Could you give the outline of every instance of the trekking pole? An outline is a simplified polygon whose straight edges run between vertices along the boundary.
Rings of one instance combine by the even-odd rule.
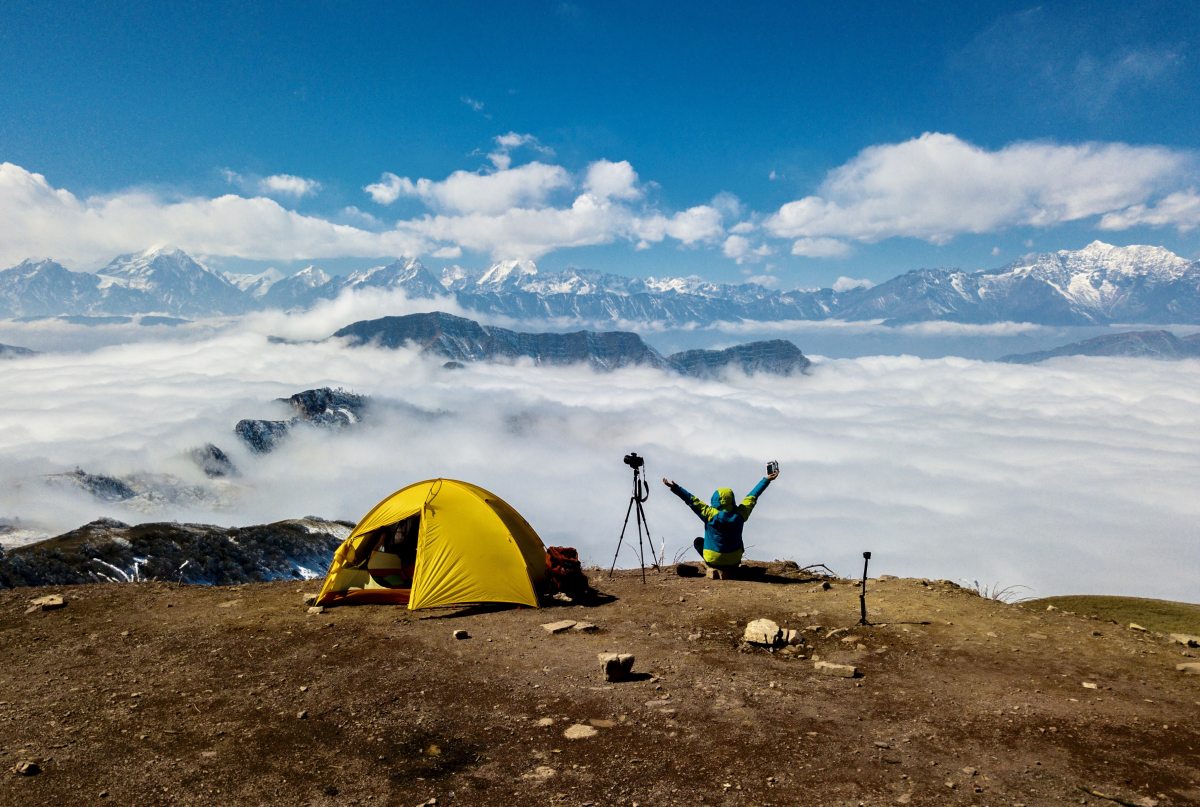
[[[860,625],[868,625],[866,599],[867,570],[871,554],[870,550],[863,552],[864,566],[859,598],[860,600]]]

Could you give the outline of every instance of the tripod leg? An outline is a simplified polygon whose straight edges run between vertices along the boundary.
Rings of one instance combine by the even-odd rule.
[[[660,565],[654,554],[654,548],[651,534],[641,501],[638,500],[637,509],[639,536],[639,545],[641,541],[641,532],[644,528],[646,542],[651,551],[652,561],[652,566],[657,570],[661,571]]]
[[[631,497],[621,532],[612,564],[610,568],[610,572],[609,576],[612,577],[615,569],[615,565],[617,561],[629,519],[637,497]]]

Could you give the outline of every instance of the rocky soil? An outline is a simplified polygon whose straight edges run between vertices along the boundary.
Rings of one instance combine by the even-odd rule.
[[[302,596],[317,587],[288,582],[221,587],[136,583],[0,591],[0,805],[91,804],[512,805],[1183,805],[1200,803],[1200,676],[1175,669],[1200,653],[1166,637],[1075,614],[1005,605],[943,582],[897,579],[871,581],[870,626],[859,626],[858,589],[851,581],[823,581],[778,569],[759,580],[712,580],[661,573],[590,573],[608,601],[533,610],[462,608],[413,613],[396,607],[348,606],[310,614]],[[759,617],[800,632],[804,643],[769,649],[741,642],[747,623]],[[608,683],[597,656],[609,652],[634,654],[632,676]],[[853,679],[818,672],[815,660],[855,666]],[[562,621],[591,622],[597,629],[549,631],[542,624]],[[31,599],[62,594],[66,606],[42,611]]]

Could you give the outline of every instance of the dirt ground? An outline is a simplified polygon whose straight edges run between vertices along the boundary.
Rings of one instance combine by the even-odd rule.
[[[413,612],[392,606],[346,606],[310,616],[301,598],[316,584],[283,583],[209,587],[146,583],[0,591],[0,805],[118,804],[475,805],[921,805],[1200,804],[1200,678],[1174,669],[1199,651],[1099,619],[998,603],[942,582],[895,578],[870,582],[870,626],[861,627],[856,583],[768,577],[765,581],[716,581],[651,572],[644,586],[637,572],[592,572],[592,582],[613,600],[589,607]],[[743,647],[740,640],[747,621],[761,616],[803,631],[806,642],[796,654]],[[607,650],[635,654],[634,680],[607,684],[596,655]],[[815,671],[813,658],[857,665],[858,678],[831,677]],[[560,619],[592,622],[598,631],[551,634],[540,626]],[[31,597],[64,594],[67,608],[26,614]],[[589,726],[593,736],[569,739],[572,726]],[[13,769],[34,761],[41,772],[24,776]]]

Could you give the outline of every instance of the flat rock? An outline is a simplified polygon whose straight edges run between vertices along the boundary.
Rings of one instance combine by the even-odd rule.
[[[1176,670],[1184,673],[1200,675],[1200,662],[1191,662],[1187,663],[1176,664]]]
[[[523,775],[523,778],[538,781],[544,781],[555,776],[557,772],[554,768],[544,765],[539,765]]]
[[[759,618],[749,622],[744,630],[743,639],[748,643],[762,646],[771,647],[782,644],[781,637],[782,632],[780,626],[772,620]]]
[[[588,633],[595,632],[599,630],[598,626],[593,623],[587,622],[578,622],[572,626],[572,630],[576,632],[581,632]]]
[[[573,740],[589,738],[596,735],[598,731],[594,726],[583,724],[573,724],[566,729],[563,733],[563,737],[567,739]]]
[[[1172,641],[1192,648],[1200,647],[1200,636],[1187,634],[1173,633],[1168,635]]]
[[[51,595],[45,595],[31,600],[27,613],[42,611],[48,611],[60,609],[66,607],[66,600],[60,595],[55,594]]]
[[[324,613],[324,606],[310,606],[307,610],[307,615],[318,615]]]
[[[599,653],[598,657],[603,669],[606,681],[613,682],[620,681],[628,678],[631,673],[635,658],[632,654],[618,653]]]
[[[303,596],[303,600],[304,604],[310,606],[315,604],[316,600],[319,595],[318,593],[305,593]]]
[[[1147,632],[1146,628],[1136,623],[1129,623],[1128,628],[1130,630],[1138,632]]]
[[[554,634],[560,633],[569,630],[575,626],[577,622],[573,620],[564,620],[555,622],[542,624],[541,627],[549,633]]]
[[[544,717],[538,719],[535,724],[540,727],[548,727],[554,725],[554,718],[550,717]]]
[[[852,678],[857,676],[859,672],[855,666],[822,661],[815,661],[814,668],[818,673],[839,677]]]

